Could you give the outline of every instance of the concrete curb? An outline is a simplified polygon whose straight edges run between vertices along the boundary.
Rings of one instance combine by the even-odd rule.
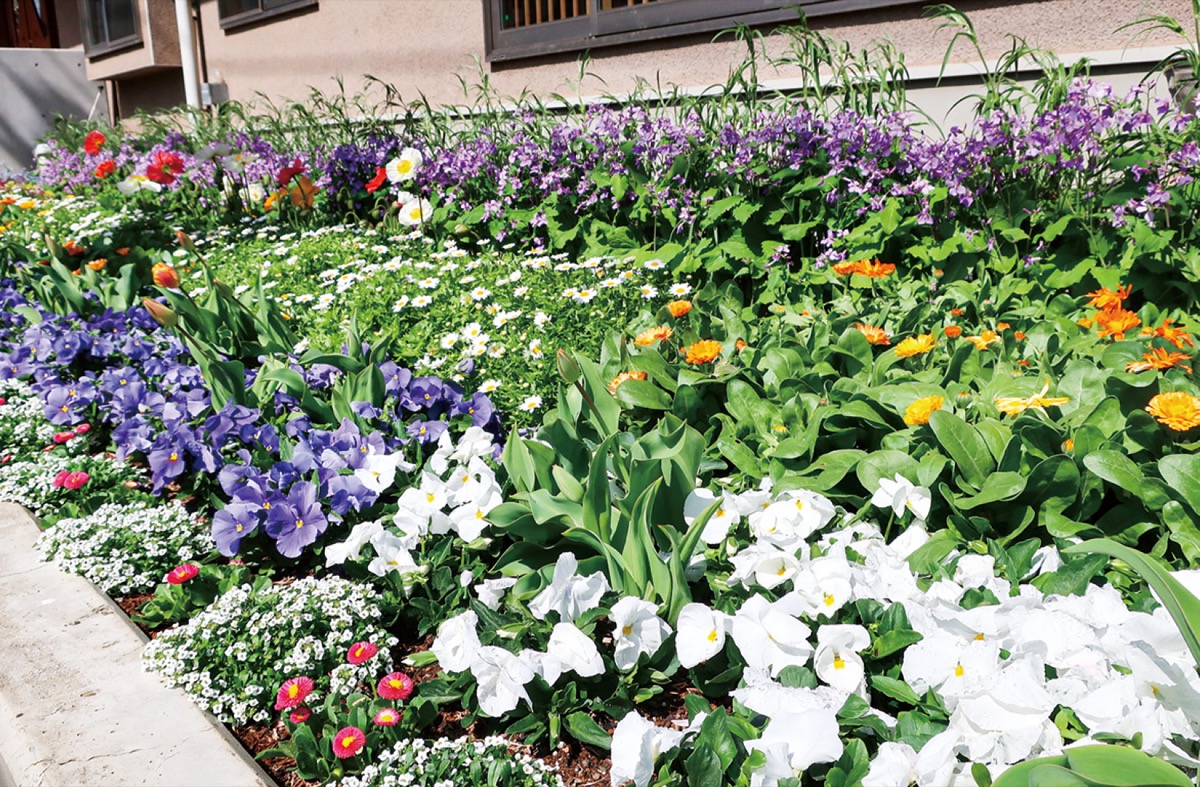
[[[269,787],[273,783],[217,719],[195,706],[182,692],[165,687],[156,677],[141,671],[140,655],[146,639],[108,597],[82,577],[62,573],[52,564],[42,562],[33,545],[39,531],[31,516],[20,506],[0,503],[0,773],[6,768],[17,787],[151,785],[158,787]]]

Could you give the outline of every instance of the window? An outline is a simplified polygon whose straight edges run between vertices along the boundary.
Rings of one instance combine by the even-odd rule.
[[[139,32],[138,7],[134,0],[81,0],[81,6],[87,54],[92,57],[130,48],[142,44]]]
[[[224,29],[235,28],[243,25],[252,24],[301,9],[316,6],[318,0],[218,0],[220,26]]]
[[[714,33],[739,22],[752,25],[794,22],[798,19],[797,7],[810,17],[877,9],[929,0],[484,0],[487,61],[494,62],[677,36]]]

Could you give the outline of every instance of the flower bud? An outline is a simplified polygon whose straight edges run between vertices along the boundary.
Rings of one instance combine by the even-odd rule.
[[[187,234],[180,230],[176,230],[176,237],[177,241],[181,247],[190,252],[194,251],[195,247],[193,241]]]
[[[180,286],[180,279],[175,269],[170,265],[164,262],[158,262],[153,265],[152,270],[152,278],[154,283],[159,286],[171,289],[178,289]]]
[[[213,283],[217,290],[223,297],[230,298],[236,297],[232,288],[227,284],[214,278]]]
[[[166,306],[148,298],[143,298],[143,305],[155,320],[165,327],[172,327],[176,325],[178,321],[177,316],[174,311]]]
[[[574,384],[582,377],[582,371],[578,363],[572,358],[562,349],[558,349],[556,361],[558,370],[561,377],[569,384]]]

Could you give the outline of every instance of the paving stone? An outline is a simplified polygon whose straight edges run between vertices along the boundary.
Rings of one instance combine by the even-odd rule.
[[[18,787],[152,785],[159,787],[268,787],[272,782],[223,726],[176,690],[165,687],[156,676],[141,671],[140,654],[146,639],[110,599],[82,577],[66,574],[42,560],[32,546],[39,532],[34,520],[19,506],[0,504],[0,785],[7,774]]]

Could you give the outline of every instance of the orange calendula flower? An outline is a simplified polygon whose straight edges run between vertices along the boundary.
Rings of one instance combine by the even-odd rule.
[[[645,330],[638,334],[635,340],[635,344],[639,346],[648,346],[658,341],[663,341],[669,339],[673,334],[672,328],[665,326],[659,326]]]
[[[1175,431],[1182,432],[1187,431],[1200,425],[1200,398],[1185,392],[1176,391],[1158,394],[1151,399],[1145,410],[1149,413],[1160,423]]]
[[[877,260],[873,262],[861,261],[859,269],[854,272],[869,278],[883,278],[894,272],[896,268],[895,264],[881,262]]]
[[[1124,340],[1126,332],[1141,325],[1142,321],[1135,313],[1122,309],[1112,309],[1096,313],[1096,321],[1102,326],[1098,334],[1101,338],[1110,337],[1115,340]]]
[[[1082,318],[1077,320],[1077,324],[1085,329],[1089,329],[1093,326],[1094,322],[1091,318]]]
[[[844,261],[833,264],[832,268],[835,273],[840,276],[844,276],[852,274],[857,271],[860,261]]]
[[[692,308],[692,302],[688,300],[678,300],[668,303],[666,306],[671,316],[677,319],[689,313]]]
[[[995,397],[994,404],[1001,413],[1015,417],[1026,410],[1031,408],[1045,413],[1045,407],[1061,405],[1070,401],[1069,397],[1047,397],[1051,382],[1047,381],[1042,390],[1036,394],[1027,398],[1013,397]]]
[[[108,262],[106,258],[98,258],[88,262],[85,265],[90,269],[98,272],[103,270],[106,266]]]
[[[951,308],[951,315],[956,316],[962,316],[964,313],[964,309],[957,307]]]
[[[746,342],[741,339],[737,339],[735,345],[735,350],[740,353],[748,346]]]
[[[127,256],[130,252],[130,247],[121,247],[117,249],[116,248],[115,253],[119,256],[123,256],[121,257]]]
[[[686,359],[686,363],[698,365],[711,362],[718,358],[721,352],[722,348],[720,343],[714,340],[701,340],[685,348]]]
[[[972,343],[980,351],[985,350],[989,345],[1001,341],[996,332],[991,330],[983,330],[979,336],[965,336],[964,338]]]
[[[1123,302],[1131,293],[1132,285],[1127,285],[1114,291],[1104,288],[1088,293],[1090,300],[1087,305],[1102,310],[1114,310],[1121,309]]]
[[[1142,330],[1141,335],[1162,338],[1178,349],[1183,349],[1184,345],[1188,347],[1195,347],[1187,328],[1173,326],[1174,319],[1169,318],[1164,320],[1162,325],[1158,327],[1147,327]]]
[[[1190,360],[1190,356],[1181,352],[1169,352],[1160,348],[1154,348],[1142,356],[1142,360],[1128,363],[1125,371],[1132,372],[1140,372],[1152,370],[1164,370],[1177,367],[1191,373],[1192,368],[1182,362]]]
[[[883,328],[863,323],[856,323],[854,327],[866,338],[869,344],[876,345],[886,346],[890,345],[890,336]]]
[[[1006,322],[998,322],[996,325],[996,331],[1002,331],[1007,330],[1011,328],[1010,324]]]
[[[906,408],[903,418],[905,424],[912,426],[927,424],[932,413],[943,408],[944,396],[933,395],[916,400]]]
[[[962,335],[963,332],[961,327],[957,325],[949,325],[944,327],[943,332],[946,337],[952,339],[957,338]]]
[[[1065,453],[1069,453],[1074,450],[1075,442],[1073,438],[1069,438],[1060,445]]]
[[[926,353],[933,349],[937,343],[933,333],[929,334],[922,334],[904,339],[895,347],[895,352],[898,357],[905,358]]]
[[[1024,341],[1027,337],[1025,333],[1017,330],[1014,334],[1014,338],[1019,341]]]
[[[629,380],[645,380],[647,377],[647,373],[642,371],[634,371],[632,372],[623,372],[619,374],[609,383],[607,387],[610,393],[615,394],[620,385]]]

